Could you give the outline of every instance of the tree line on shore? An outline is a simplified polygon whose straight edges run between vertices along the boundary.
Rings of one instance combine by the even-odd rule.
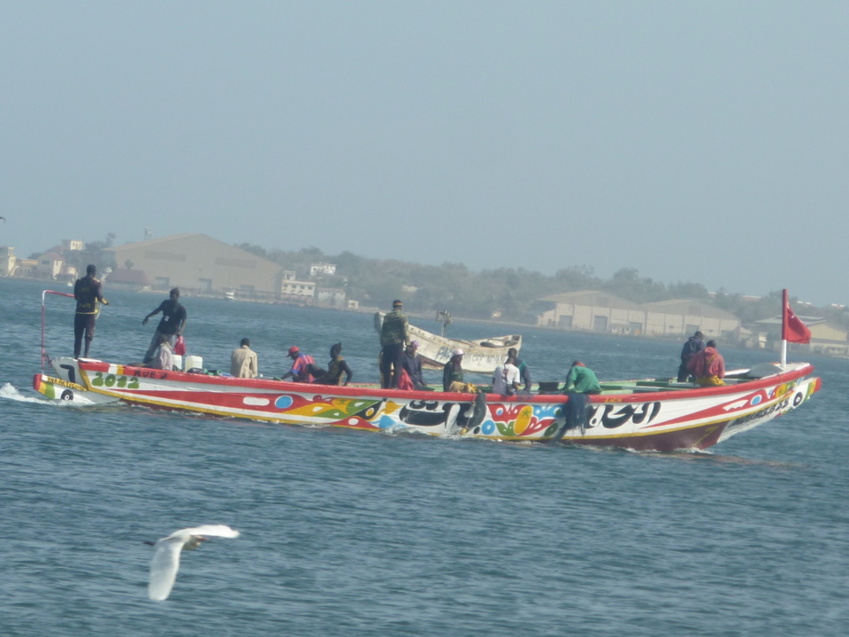
[[[361,304],[387,308],[395,298],[403,298],[408,311],[419,313],[442,311],[458,316],[477,319],[498,319],[520,323],[533,321],[536,300],[553,294],[587,290],[606,292],[639,304],[676,299],[691,299],[714,305],[737,316],[744,325],[780,315],[782,290],[775,290],[760,299],[721,291],[710,293],[703,284],[688,282],[664,283],[640,276],[636,268],[621,268],[609,279],[602,279],[588,266],[572,266],[564,268],[549,276],[522,268],[496,268],[473,272],[461,263],[444,263],[440,265],[424,265],[402,261],[361,257],[348,251],[328,256],[315,246],[293,251],[266,248],[243,242],[236,247],[273,262],[303,278],[309,275],[311,265],[319,262],[335,264],[336,275],[321,277],[321,285],[344,288],[348,298],[358,300]],[[122,265],[102,263],[102,251],[112,246],[114,235],[110,233],[105,240],[86,243],[86,249],[75,254],[76,266],[83,269],[88,262],[116,268]],[[849,328],[849,312],[844,308],[829,307],[810,310],[813,314],[843,328]]]
[[[591,266],[573,266],[562,269],[550,276],[521,268],[498,268],[472,272],[462,263],[444,263],[437,266],[361,257],[347,251],[334,256],[326,255],[318,248],[312,247],[295,251],[267,250],[255,245],[242,244],[237,247],[272,261],[301,275],[308,274],[311,264],[320,262],[336,264],[336,275],[324,278],[323,284],[345,289],[349,298],[380,307],[389,307],[394,298],[403,298],[407,309],[419,313],[441,311],[469,318],[488,319],[495,317],[508,321],[527,322],[535,315],[534,306],[538,299],[554,294],[586,290],[604,291],[639,304],[676,299],[691,299],[714,305],[735,315],[745,324],[781,315],[782,291],[776,290],[763,297],[756,298],[719,291],[711,294],[703,284],[684,282],[667,284],[640,276],[636,268],[623,268],[606,280],[595,275]],[[815,314],[837,325],[849,328],[849,314],[842,308],[816,308]]]

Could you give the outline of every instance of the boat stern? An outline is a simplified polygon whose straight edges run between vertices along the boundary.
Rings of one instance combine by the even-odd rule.
[[[43,373],[36,373],[33,377],[33,389],[49,399],[81,405],[98,405],[119,402],[117,398],[91,391],[75,381],[79,376],[75,359],[58,359],[51,361],[58,376],[53,376]]]
[[[33,378],[33,389],[52,400],[73,400],[76,392],[86,392],[84,387],[75,383],[71,383],[62,379],[49,376],[42,373],[36,373]]]

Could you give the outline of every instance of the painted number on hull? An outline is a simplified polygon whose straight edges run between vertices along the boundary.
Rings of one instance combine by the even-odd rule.
[[[122,389],[139,389],[139,379],[136,377],[128,377],[123,375],[107,374],[105,375],[100,372],[96,372],[92,381],[93,386],[112,388],[115,387]]]

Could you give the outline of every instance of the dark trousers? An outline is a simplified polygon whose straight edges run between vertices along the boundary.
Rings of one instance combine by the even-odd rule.
[[[687,382],[687,381],[691,373],[687,370],[689,361],[682,361],[679,367],[677,381],[680,382]]]
[[[89,357],[90,346],[94,336],[96,321],[96,315],[92,314],[75,314],[74,323],[74,358],[79,358],[81,352],[83,336],[85,340],[84,356]]]
[[[398,378],[402,366],[404,350],[403,342],[384,346],[382,350],[381,365],[381,386],[384,388],[397,388]]]

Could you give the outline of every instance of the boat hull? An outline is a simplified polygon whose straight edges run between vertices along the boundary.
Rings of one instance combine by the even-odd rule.
[[[584,426],[567,428],[565,395],[521,395],[508,397],[499,395],[389,390],[363,386],[321,386],[262,379],[242,379],[157,370],[83,359],[59,358],[51,361],[56,375],[35,374],[34,388],[49,398],[84,404],[101,404],[116,402],[214,416],[287,424],[341,427],[376,431],[399,430],[442,436],[467,437],[498,441],[608,446],[645,451],[670,451],[684,449],[705,449],[736,434],[774,419],[802,405],[820,388],[821,380],[812,375],[813,367],[803,363],[790,365],[769,376],[757,379],[741,379],[728,386],[707,388],[655,388],[650,381],[625,381],[609,392],[589,397]]]

